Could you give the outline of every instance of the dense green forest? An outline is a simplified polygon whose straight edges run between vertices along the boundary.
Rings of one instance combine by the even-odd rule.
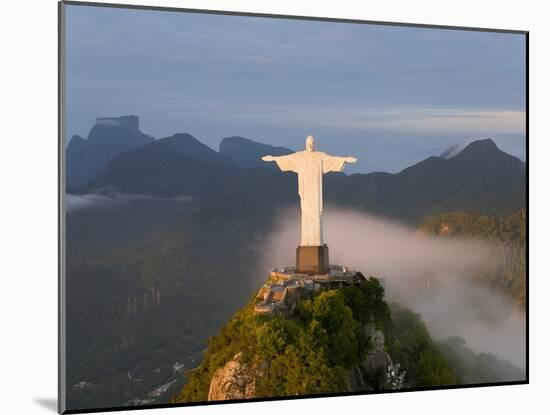
[[[526,211],[524,207],[516,213],[506,216],[490,216],[473,213],[463,212],[451,212],[429,217],[422,222],[421,227],[424,231],[434,234],[449,236],[472,237],[481,238],[494,241],[500,241],[509,244],[525,245],[526,241]]]
[[[420,230],[439,237],[455,237],[480,239],[489,242],[495,247],[494,254],[494,262],[499,266],[490,266],[474,275],[475,280],[493,289],[506,295],[517,303],[521,309],[525,309],[526,293],[526,212],[525,208],[514,214],[506,216],[491,216],[462,212],[452,212],[430,217],[421,224]]]
[[[456,384],[457,380],[454,371],[438,348],[418,315],[407,309],[397,308],[391,310],[384,298],[384,289],[376,279],[372,278],[361,284],[322,292],[311,299],[301,302],[296,312],[289,318],[254,314],[253,299],[223,327],[219,335],[212,337],[203,357],[201,365],[190,374],[188,382],[172,402],[197,402],[207,400],[210,382],[215,371],[240,353],[242,361],[265,367],[256,385],[256,397],[301,395],[308,394],[345,392],[348,373],[353,367],[358,366],[371,347],[370,340],[365,334],[364,325],[371,323],[384,333],[386,352],[397,362],[401,363],[401,370],[406,372],[405,383],[406,387],[438,386]],[[362,373],[372,390],[384,389],[379,373]]]

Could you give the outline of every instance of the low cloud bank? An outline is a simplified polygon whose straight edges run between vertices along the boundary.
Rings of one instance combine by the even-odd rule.
[[[65,194],[65,202],[66,210],[69,212],[86,209],[110,209],[120,207],[131,202],[148,201],[153,202],[157,201],[180,202],[186,202],[192,200],[192,196],[181,195],[168,198],[161,198],[149,195],[139,194],[122,193],[117,191],[109,191],[105,192],[101,192],[85,194]]]
[[[323,219],[324,240],[329,246],[330,263],[345,265],[360,271],[367,276],[371,275],[384,280],[389,301],[396,301],[406,305],[421,314],[434,338],[439,339],[457,335],[465,338],[467,346],[478,352],[487,352],[507,360],[521,368],[525,368],[525,314],[517,310],[510,300],[497,293],[471,282],[473,272],[499,265],[494,258],[499,258],[498,247],[478,240],[436,238],[422,233],[414,229],[382,219],[363,214],[329,208]],[[291,265],[295,263],[295,249],[299,242],[299,212],[292,210],[281,217],[277,230],[269,238],[263,263],[267,269],[280,266]]]

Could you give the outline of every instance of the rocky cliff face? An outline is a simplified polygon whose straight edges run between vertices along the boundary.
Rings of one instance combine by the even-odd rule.
[[[355,366],[349,371],[347,383],[348,387],[348,391],[353,392],[369,390],[373,388],[368,382],[374,380],[379,384],[389,384],[390,380],[388,377],[388,370],[392,365],[392,359],[386,351],[384,334],[375,328],[374,324],[370,323],[364,327],[365,336],[371,346],[368,350],[361,358],[360,364]]]
[[[260,375],[257,364],[248,364],[243,361],[241,353],[238,353],[232,360],[228,362],[221,368],[217,369],[213,376],[209,387],[208,396],[208,401],[247,399],[255,397],[256,378]]]

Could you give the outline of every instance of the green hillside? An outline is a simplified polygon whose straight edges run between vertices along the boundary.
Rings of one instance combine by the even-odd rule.
[[[494,261],[499,264],[496,268],[489,263],[487,269],[479,271],[474,277],[477,282],[503,293],[516,302],[520,308],[525,308],[526,292],[526,211],[524,207],[516,213],[505,216],[492,216],[463,212],[452,212],[430,217],[421,224],[420,229],[430,234],[445,238],[472,238],[479,239],[489,242],[496,248]]]
[[[261,373],[256,372],[255,397],[284,396],[344,392],[350,390],[349,381],[350,373],[358,368],[365,383],[364,390],[379,390],[393,388],[381,371],[369,372],[364,359],[374,347],[364,328],[371,323],[384,334],[385,342],[384,351],[397,362],[401,363],[401,372],[406,374],[402,387],[451,385],[457,383],[454,372],[438,349],[418,315],[409,310],[397,308],[392,311],[384,299],[384,289],[376,279],[371,278],[361,284],[322,292],[311,299],[302,302],[295,313],[289,317],[255,315],[253,300],[235,314],[221,330],[219,334],[211,338],[201,364],[190,376],[187,384],[173,399],[173,403],[206,401],[211,381],[215,372],[240,353],[242,362],[248,363],[251,368],[263,367]]]

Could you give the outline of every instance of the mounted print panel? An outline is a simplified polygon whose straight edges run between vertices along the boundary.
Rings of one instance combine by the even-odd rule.
[[[60,412],[145,408],[242,401],[288,399],[527,383],[527,103],[528,32],[130,6],[69,2],[60,2]]]

